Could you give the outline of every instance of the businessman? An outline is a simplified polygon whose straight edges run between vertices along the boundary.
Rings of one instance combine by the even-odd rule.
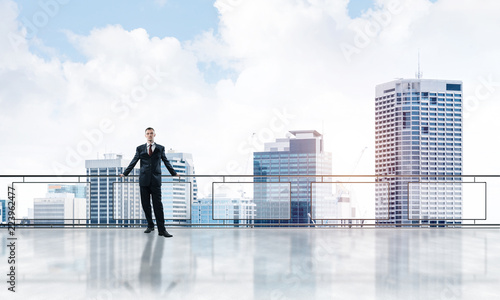
[[[148,224],[148,228],[143,232],[148,233],[154,231],[154,225],[152,217],[150,196],[152,199],[153,207],[159,233],[160,236],[169,237],[173,237],[165,230],[163,207],[161,200],[161,160],[172,176],[178,176],[166,157],[164,147],[154,142],[155,132],[153,128],[149,127],[145,131],[145,136],[147,140],[146,144],[141,145],[136,148],[136,154],[129,165],[120,177],[127,176],[133,169],[138,161],[141,160],[139,180],[141,200],[142,205]]]

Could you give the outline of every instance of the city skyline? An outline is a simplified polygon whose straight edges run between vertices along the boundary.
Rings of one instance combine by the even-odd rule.
[[[500,0],[107,0],[0,0],[0,227],[3,286],[0,298],[123,299],[400,299],[500,299],[500,230],[500,147],[498,115],[500,111]],[[153,222],[145,220],[140,191],[155,194]],[[154,128],[154,145],[146,153],[146,128]],[[125,177],[123,172],[139,151],[142,159]],[[171,162],[163,167],[157,147]],[[164,212],[158,211],[158,196]]]
[[[131,157],[130,149],[143,142],[143,131],[148,125],[156,128],[158,141],[168,147],[196,156],[198,174],[251,174],[251,153],[262,150],[265,143],[284,135],[288,130],[317,128],[325,137],[325,148],[331,149],[334,172],[344,174],[373,174],[373,86],[396,77],[412,78],[416,70],[419,48],[423,78],[460,79],[464,84],[464,105],[465,139],[464,156],[469,157],[463,174],[494,174],[500,165],[494,154],[498,144],[496,139],[483,139],[484,128],[497,129],[491,114],[498,109],[498,60],[494,54],[499,47],[490,32],[497,29],[496,3],[486,2],[472,6],[460,1],[397,1],[395,8],[387,0],[360,8],[356,14],[349,13],[351,2],[338,2],[337,6],[328,6],[326,1],[306,5],[307,9],[292,3],[285,4],[273,1],[204,1],[205,9],[188,11],[195,25],[189,29],[179,21],[175,25],[150,27],[143,16],[154,10],[166,14],[178,13],[186,7],[174,1],[161,5],[152,1],[143,7],[144,13],[135,14],[140,8],[125,5],[122,9],[132,16],[130,24],[104,13],[107,23],[95,22],[89,27],[83,23],[77,26],[71,19],[82,6],[71,2],[59,6],[57,12],[50,15],[39,5],[2,0],[2,58],[4,88],[1,94],[1,152],[2,174],[83,174],[82,162],[103,153],[115,152]],[[46,26],[39,27],[35,34],[23,33],[26,21],[45,14],[49,16]],[[462,24],[464,14],[474,24],[457,32],[451,24]],[[14,149],[13,144],[18,139],[13,123],[22,134],[16,157],[8,158]],[[81,13],[105,8],[90,1]],[[463,39],[475,47],[471,50],[462,46]],[[352,167],[367,147],[355,171]],[[198,22],[192,14],[206,17]],[[270,30],[262,30],[258,23],[264,24]],[[153,113],[148,106],[160,107]],[[492,157],[487,164],[483,157]],[[287,11],[293,21],[288,22]],[[430,28],[441,28],[438,33]]]
[[[401,196],[391,196],[391,203],[399,200],[399,206],[390,205],[391,212],[404,215],[408,214],[409,210],[400,208],[406,201],[406,189],[399,186],[402,182],[406,184],[405,178],[384,178],[384,175],[398,176],[411,175],[430,175],[421,179],[432,181],[445,180],[438,175],[457,175],[451,181],[460,184],[460,195],[458,199],[453,199],[460,211],[454,218],[462,219],[462,191],[461,184],[462,148],[461,103],[463,96],[461,92],[439,93],[441,86],[458,83],[461,90],[461,82],[455,81],[440,81],[416,79],[405,79],[382,84],[376,87],[380,95],[376,98],[377,104],[377,136],[402,136],[402,131],[397,128],[415,131],[417,126],[432,125],[426,128],[422,127],[423,133],[430,138],[421,137],[417,140],[420,147],[420,140],[430,142],[422,142],[421,152],[425,161],[421,162],[417,159],[418,171],[402,167],[403,157],[396,153],[404,150],[404,146],[397,143],[394,137],[392,142],[386,145],[384,139],[377,138],[377,170],[375,175],[380,176],[382,181],[393,181],[390,187],[391,193]],[[236,206],[246,201],[252,205],[256,205],[256,214],[252,217],[246,217],[242,219],[269,220],[285,222],[293,216],[287,214],[295,211],[298,202],[305,202],[306,207],[312,207],[312,211],[307,210],[302,221],[307,222],[321,220],[345,220],[362,219],[366,220],[385,219],[374,194],[370,194],[369,189],[351,186],[349,177],[302,179],[289,178],[285,175],[301,176],[320,175],[331,175],[331,159],[328,149],[323,149],[324,142],[321,134],[314,130],[295,130],[288,133],[285,138],[279,138],[271,143],[266,143],[264,152],[254,152],[254,177],[254,181],[247,182],[244,178],[237,178],[235,183],[253,183],[253,194],[259,194],[259,176],[282,176],[280,180],[286,185],[291,184],[287,194],[283,200],[290,198],[292,202],[284,209],[280,209],[278,215],[274,214],[270,211],[263,213],[258,211],[260,207],[256,200],[245,196],[245,191],[237,184],[232,188],[228,185],[220,182],[221,186],[213,186],[217,194],[221,187],[223,192],[227,188],[234,194],[229,198],[222,194],[216,197],[216,206],[224,207],[225,203],[217,204],[219,197],[224,201],[231,199]],[[91,214],[88,218],[95,221],[97,214],[104,218],[96,223],[113,223],[115,219],[120,223],[142,219],[142,212],[140,208],[137,187],[130,183],[136,183],[137,178],[127,177],[124,181],[117,179],[130,160],[114,153],[106,153],[102,158],[86,161],[87,175],[117,176],[106,178],[89,177],[86,181],[93,184],[88,186],[84,182],[73,185],[69,182],[54,182],[48,185],[31,182],[25,186],[21,183],[17,183],[22,200],[31,192],[37,196],[32,198],[35,203],[41,198],[53,197],[58,198],[57,193],[61,193],[61,198],[65,197],[64,193],[71,193],[76,197],[83,198],[88,189],[90,193],[87,209]],[[197,184],[199,180],[208,180],[204,177],[196,179],[194,159],[190,153],[179,153],[169,149],[167,156],[175,170],[181,175],[185,177],[180,184],[169,185],[169,181],[177,181],[166,175],[162,189],[165,195],[163,200],[167,221],[189,221],[188,212],[193,216],[193,206],[199,196]],[[451,130],[439,122],[439,126],[425,122],[433,121],[433,115],[432,110],[442,112],[444,118],[449,113],[455,118],[457,123],[451,125],[458,137],[452,137],[453,142],[457,143],[458,147],[446,148],[446,152],[453,151],[454,155],[449,155],[439,148],[439,153],[426,152],[435,150],[425,145],[432,145],[432,135],[436,136],[435,141],[449,138],[447,131]],[[402,105],[418,105],[423,118],[415,121],[403,115],[402,109]],[[481,209],[485,208],[482,203],[475,203],[474,199],[469,198],[468,216],[474,215],[481,218]],[[441,171],[440,166],[432,166],[431,160],[447,162],[451,159],[456,161],[454,171]],[[21,218],[33,219],[33,208],[28,208],[28,215],[23,215],[25,200],[21,202],[18,213]],[[198,209],[206,210],[200,206],[212,205],[206,200],[211,198],[211,194],[201,194],[202,198],[206,203],[198,203]],[[450,102],[454,107],[451,112],[445,112],[445,101]],[[264,190],[272,194],[275,187],[266,187],[264,182]],[[172,209],[181,209],[176,216],[172,218]],[[338,212],[347,208],[350,210],[354,209],[359,212]],[[359,193],[352,204],[352,192]],[[387,198],[386,187],[383,187],[383,199]],[[267,178],[262,182],[275,181],[278,178]],[[332,183],[324,186],[317,184],[324,181]],[[408,84],[412,87],[407,90],[400,87]],[[387,124],[390,130],[382,129],[382,124]],[[167,175],[166,168],[162,165],[162,174]],[[347,205],[340,206],[340,196]],[[215,220],[225,218],[215,214]],[[329,187],[318,195],[319,189]],[[134,168],[134,175],[138,175],[138,168]],[[269,196],[265,194],[264,201],[269,201]],[[372,213],[374,207],[381,212]],[[346,180],[343,184],[339,184],[339,179]],[[133,212],[125,212],[134,206]],[[280,201],[281,197],[271,197],[276,200]],[[280,161],[277,168],[274,160]],[[241,193],[241,196],[235,196],[234,192]],[[39,194],[40,188],[46,195]],[[320,152],[308,154],[311,150]],[[311,180],[315,182],[310,190]],[[365,212],[358,216],[360,209]],[[105,201],[97,200],[97,195]],[[454,100],[458,102],[458,106],[454,105]],[[99,208],[105,210],[99,214]],[[113,184],[114,193],[110,192]],[[331,189],[336,186],[336,193]],[[191,206],[186,202],[191,199]],[[240,215],[247,215],[243,210]],[[387,200],[382,206],[386,208]],[[369,180],[363,183],[374,183]],[[130,201],[129,194],[134,200]],[[455,107],[460,110],[454,112]],[[200,219],[207,219],[206,215]],[[387,152],[391,155],[381,154]],[[418,214],[412,217],[420,217]],[[473,204],[476,208],[469,206]],[[393,158],[397,158],[395,163]],[[313,199],[313,203],[308,202]],[[190,187],[192,191],[188,192]],[[480,199],[486,196],[482,195]]]

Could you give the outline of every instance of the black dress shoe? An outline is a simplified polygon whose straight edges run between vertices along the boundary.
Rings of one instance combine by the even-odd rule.
[[[170,234],[166,231],[162,232],[161,233],[160,231],[159,236],[163,236],[167,238],[173,237],[174,236]]]
[[[149,227],[143,232],[145,233],[149,233],[155,230],[153,229],[155,228],[149,228]]]

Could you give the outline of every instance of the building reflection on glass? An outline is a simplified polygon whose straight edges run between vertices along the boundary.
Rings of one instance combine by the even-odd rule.
[[[264,238],[265,231],[261,232],[263,237],[255,240],[255,248],[260,250],[254,256],[254,299],[315,299],[315,293],[316,265],[312,258],[311,237],[306,235],[295,234],[293,230],[275,237],[272,242]]]
[[[109,299],[171,298],[176,299],[214,299],[216,294],[222,299],[335,299],[497,299],[500,276],[499,234],[497,229],[405,229],[373,229],[265,228],[243,229],[230,228],[212,229],[200,228],[194,229],[180,228],[172,229],[175,238],[167,239],[158,236],[156,232],[145,234],[139,229],[102,228],[98,229],[19,229],[17,256],[19,295],[26,299],[38,298],[49,295],[69,299]],[[0,232],[1,245],[6,245],[7,230]],[[0,259],[6,261],[7,251],[1,249]]]
[[[385,232],[381,231],[377,233],[376,284],[376,291],[377,299],[462,299],[462,231],[458,230],[446,232],[434,230],[415,230],[411,230]]]

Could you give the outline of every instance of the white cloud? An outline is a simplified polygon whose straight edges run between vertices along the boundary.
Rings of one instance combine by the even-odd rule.
[[[82,132],[93,132],[104,118],[111,120],[115,128],[85,154],[83,160],[110,150],[131,156],[136,145],[143,142],[143,129],[150,125],[157,129],[159,143],[193,154],[199,173],[229,172],[228,162],[236,160],[241,172],[251,171],[251,149],[263,143],[252,134],[266,132],[276,114],[274,108],[294,115],[286,125],[272,132],[278,137],[293,129],[314,129],[325,132],[326,149],[334,153],[334,173],[351,173],[363,148],[368,147],[355,173],[373,174],[374,114],[373,96],[375,85],[399,77],[413,77],[416,70],[417,49],[420,48],[424,78],[463,79],[466,96],[473,96],[482,79],[491,75],[494,81],[500,82],[498,53],[500,46],[497,36],[500,26],[497,14],[500,8],[496,1],[461,1],[441,0],[433,4],[426,0],[401,1],[400,10],[379,22],[376,16],[387,12],[391,0],[379,1],[377,8],[352,21],[347,15],[347,1],[320,0],[298,1],[274,0],[218,0],[214,5],[220,9],[220,22],[217,34],[212,31],[205,32],[192,41],[183,44],[173,37],[160,38],[150,37],[144,29],[125,30],[119,25],[98,28],[85,36],[68,33],[68,38],[87,59],[84,63],[40,59],[29,50],[30,41],[23,41],[15,50],[8,41],[9,32],[21,38],[24,32],[16,19],[18,7],[5,0],[0,2],[0,17],[4,20],[0,28],[0,83],[1,152],[2,173],[50,173],[54,161],[67,165],[67,155],[89,140]],[[465,122],[466,165],[475,172],[491,172],[500,166],[496,159],[487,166],[482,159],[485,149],[496,149],[499,145],[495,140],[483,138],[484,123],[476,120],[491,118],[493,112],[499,110],[497,99],[500,87],[494,86],[488,97],[483,99]],[[207,84],[197,65],[201,62],[215,65],[236,75],[233,79],[225,78],[214,84]],[[342,43],[354,45],[360,27],[377,22],[380,30],[363,33],[369,37],[348,62],[341,48]],[[145,80],[157,68],[162,81],[139,101],[127,100],[134,95],[139,96]],[[79,165],[70,163],[71,173],[83,173],[83,161]],[[21,155],[12,154],[19,140]],[[488,125],[494,132],[500,128],[491,121]]]
[[[155,3],[161,7],[162,7],[169,1],[167,0],[154,0]]]

